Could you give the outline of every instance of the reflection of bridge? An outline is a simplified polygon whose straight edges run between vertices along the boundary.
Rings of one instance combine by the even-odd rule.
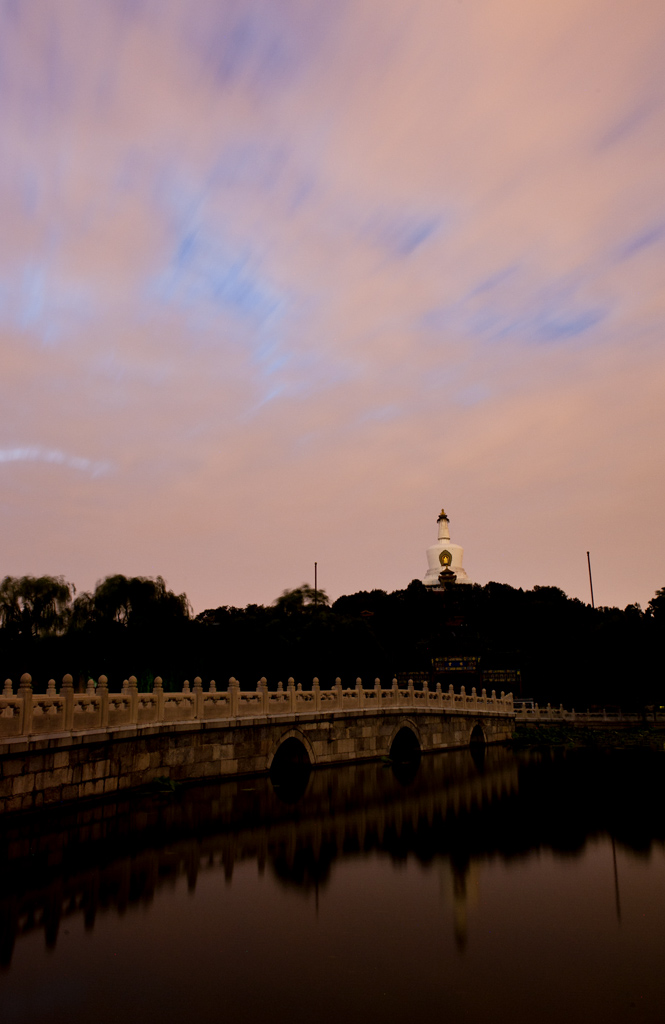
[[[33,695],[30,676],[24,675],[16,696],[9,680],[0,699],[0,809],[10,811],[108,793],[147,784],[167,775],[173,781],[228,775],[259,773],[270,769],[278,750],[315,766],[388,756],[402,745],[426,751],[468,746],[471,741],[498,742],[511,737],[514,717],[512,695],[460,690],[408,686],[400,689],[395,679],[388,690],[377,681],[367,690],[358,678],[354,687],[344,688],[339,679],[331,690],[321,689],[316,678],[308,691],[290,679],[286,689],[269,690],[263,678],[254,691],[242,691],[234,678],[226,690],[218,692],[213,681],[205,692],[199,678],[178,693],[165,693],[158,677],[151,693],[139,693],[134,676],[126,681],[120,693],[109,693],[106,677],[89,682],[86,694],[74,694],[71,676],[66,676],[58,694],[52,681],[45,695]]]
[[[254,860],[262,872],[267,865],[282,883],[309,893],[324,888],[336,859],[382,851],[400,860],[411,853],[428,863],[434,855],[447,858],[457,879],[455,891],[462,886],[468,858],[456,854],[456,835],[470,815],[482,814],[517,792],[517,764],[512,754],[500,748],[488,748],[486,752],[457,751],[422,760],[414,778],[405,786],[391,767],[374,762],[312,772],[305,779],[305,791],[292,803],[292,794],[267,778],[232,780],[190,788],[182,794],[139,796],[101,805],[54,809],[39,815],[5,820],[0,847],[7,868],[0,882],[0,960],[8,961],[16,938],[42,928],[48,945],[55,945],[61,920],[83,914],[87,928],[93,928],[96,914],[151,903],[163,888],[184,877],[192,890],[200,873],[222,871],[230,882],[235,864]]]

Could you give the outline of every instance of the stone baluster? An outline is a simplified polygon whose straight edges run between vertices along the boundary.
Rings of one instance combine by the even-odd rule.
[[[65,731],[71,731],[73,726],[74,697],[73,682],[73,677],[69,674],[65,674],[63,678],[60,693],[64,698],[65,705],[64,724]]]
[[[471,694],[472,704],[474,707],[478,704],[476,687],[474,686],[472,689]]]
[[[100,727],[105,729],[108,727],[109,709],[109,703],[108,680],[105,675],[100,675],[97,684],[96,691],[100,701]]]
[[[217,691],[216,685],[216,681],[212,678],[209,683],[209,693],[216,693]]]
[[[296,698],[295,681],[293,677],[288,677],[287,682],[288,704],[288,708],[291,713],[295,712],[296,706]]]
[[[496,703],[496,692],[494,688],[491,692],[491,698],[494,703]]]
[[[335,682],[335,689],[337,698],[336,702],[338,711],[343,709],[343,691],[342,682],[340,677],[336,677]]]
[[[314,699],[314,708],[315,712],[319,712],[321,708],[320,691],[320,682],[318,677],[313,677],[312,688]]]
[[[440,706],[443,702],[443,694],[441,685],[440,681],[437,681],[436,686],[436,703]]]
[[[399,688],[397,678],[394,677],[392,681],[391,692],[391,706],[398,706],[399,702]]]
[[[461,702],[465,707],[466,705],[466,690],[464,685],[460,686],[460,692]]]
[[[121,691],[121,695],[128,695],[129,691],[129,684],[128,679],[124,679],[122,684]]]
[[[190,694],[191,692],[190,683],[188,679],[186,679],[183,684],[183,688],[182,693],[185,694]]]
[[[377,709],[380,710],[382,701],[382,691],[380,678],[376,677],[374,681],[375,699]]]
[[[408,693],[407,700],[407,706],[412,707],[414,704],[414,684],[412,679],[408,679],[407,689]]]
[[[155,699],[155,723],[162,723],[164,719],[164,690],[162,677],[158,676],[153,678],[152,688],[152,692]]]
[[[481,693],[481,703],[484,705],[488,704],[487,703],[487,693],[485,688],[482,688]]]
[[[131,675],[128,680],[127,692],[130,698],[130,723],[134,725],[138,723],[138,687],[137,676]]]
[[[269,709],[269,696],[267,678],[263,676],[260,679],[257,685],[257,689],[259,689],[261,694],[261,713],[267,716]]]
[[[239,695],[239,688],[240,684],[236,678],[232,676],[229,680],[228,689],[230,697],[230,711],[231,717],[237,717],[238,713]]]
[[[194,680],[193,690],[194,696],[194,717],[197,719],[203,719],[203,689],[201,677],[196,676]]]
[[[454,705],[454,687],[452,683],[450,683],[448,689],[448,702],[451,706]]]
[[[46,696],[53,697],[57,695],[55,678],[50,678],[47,683]]]
[[[3,691],[3,697],[7,698],[9,697],[13,697],[13,684],[12,679],[6,678],[4,682]]]
[[[422,683],[423,698],[424,706],[428,706],[429,702],[429,681],[425,678]]]
[[[86,696],[90,697],[94,696],[96,691],[96,687],[95,680],[89,677],[87,684],[86,691]]]
[[[356,678],[355,686],[357,702],[357,706],[360,708],[364,702],[364,692],[362,684],[362,679],[359,677]]]
[[[20,678],[20,683],[17,696],[22,699],[21,722],[21,734],[26,736],[30,734],[32,727],[33,699],[32,678],[30,674],[24,673]]]

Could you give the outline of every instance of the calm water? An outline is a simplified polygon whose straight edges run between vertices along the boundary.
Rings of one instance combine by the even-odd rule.
[[[0,825],[0,845],[4,866],[0,882],[0,1018],[4,1024],[154,1022],[440,1021],[444,1022],[657,1021],[665,1019],[665,751],[519,753],[489,748],[484,758],[466,751],[425,757],[418,767],[351,766],[273,782],[266,778],[202,786]]]

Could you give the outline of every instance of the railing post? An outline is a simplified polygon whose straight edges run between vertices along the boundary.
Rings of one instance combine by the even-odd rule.
[[[414,703],[414,687],[413,680],[409,678],[407,686],[408,693],[407,700],[407,707],[413,707]]]
[[[473,706],[476,707],[478,703],[477,694],[477,692],[475,686],[472,689],[471,695]]]
[[[442,689],[440,681],[437,681],[436,686],[436,701],[439,706],[443,703],[443,698]]]
[[[3,697],[13,697],[13,684],[12,679],[6,678],[4,682],[3,693]]]
[[[63,676],[60,694],[64,697],[65,705],[64,725],[65,731],[71,731],[73,726],[74,693],[73,688],[73,678],[69,673]]]
[[[399,690],[397,678],[394,677],[392,681],[391,692],[391,706],[397,706],[399,702]]]
[[[238,705],[239,681],[233,676],[229,678],[228,690],[230,697],[230,709],[231,717],[237,717],[238,713]]]
[[[30,734],[32,725],[33,699],[32,680],[31,674],[25,673],[21,677],[17,695],[22,698],[21,729],[21,734],[26,736]]]
[[[448,689],[448,698],[451,708],[454,704],[454,687],[452,683],[450,683]]]
[[[109,705],[108,694],[108,680],[105,675],[101,675],[98,680],[96,691],[100,701],[100,727],[106,729],[108,726]]]
[[[487,703],[487,697],[486,688],[482,688],[481,693],[481,702],[484,707]]]
[[[425,707],[427,707],[429,703],[429,681],[425,678],[422,683],[422,690],[424,695],[423,700]]]
[[[337,709],[342,711],[343,707],[343,693],[342,682],[340,677],[336,677],[335,682],[335,688],[337,699]]]
[[[359,708],[363,705],[364,701],[364,691],[362,685],[362,681],[360,677],[357,677],[355,686],[356,690],[357,702]]]
[[[381,693],[381,685],[380,678],[376,677],[374,681],[375,699],[377,709],[380,710],[381,708],[381,702],[382,698]]]
[[[197,675],[194,679],[193,691],[194,695],[194,717],[197,719],[203,719],[203,695],[202,678]]]
[[[287,691],[289,699],[289,711],[293,714],[295,711],[295,703],[296,699],[295,694],[295,681],[293,677],[288,677],[287,682]]]
[[[162,723],[164,718],[164,696],[163,681],[160,676],[156,676],[153,680],[152,692],[155,697],[156,709],[156,717],[155,721],[158,723]]]
[[[136,676],[131,675],[128,680],[128,685],[127,689],[130,699],[130,724],[137,724],[138,720],[138,685]]]
[[[260,689],[261,695],[261,707],[263,715],[267,715],[269,710],[269,701],[267,679],[266,677],[261,677],[257,685],[257,689]]]
[[[314,677],[312,684],[312,689],[314,697],[314,708],[316,712],[320,711],[320,686],[318,677]]]

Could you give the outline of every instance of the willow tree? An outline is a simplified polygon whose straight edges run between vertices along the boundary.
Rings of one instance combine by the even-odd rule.
[[[70,618],[75,587],[60,576],[29,576],[17,577],[5,576],[0,585],[0,626],[12,635],[28,637],[61,635],[66,631]]]

